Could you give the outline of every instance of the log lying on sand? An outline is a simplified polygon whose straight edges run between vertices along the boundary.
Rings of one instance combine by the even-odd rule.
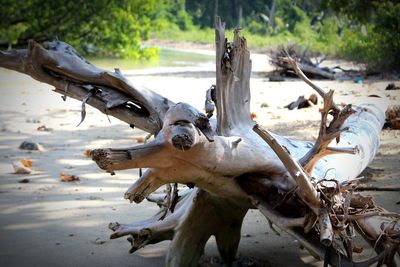
[[[290,45],[287,47],[281,47],[274,51],[270,52],[270,62],[274,65],[276,69],[273,73],[279,73],[280,76],[291,76],[295,75],[295,71],[292,66],[292,65],[287,63],[284,59],[289,56],[295,60],[299,69],[307,76],[313,78],[333,80],[335,79],[335,70],[327,67],[321,67],[320,64],[324,59],[319,60],[312,61],[305,51],[301,53],[300,48],[294,45]]]
[[[309,142],[291,140],[256,127],[250,116],[250,83],[251,63],[246,41],[236,29],[233,42],[226,41],[224,24],[216,18],[216,86],[211,88],[207,98],[209,115],[216,106],[217,116],[216,123],[188,104],[173,102],[149,90],[135,85],[122,76],[119,71],[109,72],[97,68],[89,63],[67,44],[57,41],[48,43],[45,47],[31,41],[28,49],[0,53],[0,66],[28,74],[38,80],[55,86],[58,93],[78,99],[126,122],[155,135],[155,139],[149,143],[125,149],[102,148],[91,151],[91,155],[99,167],[109,172],[133,168],[148,168],[143,174],[125,193],[125,198],[138,204],[146,198],[156,202],[161,208],[155,216],[147,220],[130,224],[110,223],[111,239],[128,235],[131,243],[131,252],[150,244],[172,239],[166,260],[166,266],[196,266],[208,239],[214,234],[221,257],[230,266],[235,259],[239,243],[242,221],[248,209],[257,208],[272,222],[296,238],[315,255],[325,259],[328,264],[354,266],[352,255],[352,239],[349,234],[354,229],[359,230],[361,237],[376,243],[377,255],[359,265],[364,266],[373,262],[391,263],[398,251],[399,237],[399,215],[387,212],[366,200],[353,195],[354,180],[373,158],[379,146],[379,135],[385,118],[384,109],[370,103],[353,108],[349,105],[340,111],[333,101],[333,91],[327,93],[314,85],[304,74],[293,59],[287,57],[285,61],[307,83],[324,98],[319,135],[315,145]],[[151,195],[157,188],[174,182],[174,188],[162,197]],[[186,192],[179,192],[175,183],[182,183],[194,188]],[[331,169],[335,170],[335,177],[328,179],[325,174]]]

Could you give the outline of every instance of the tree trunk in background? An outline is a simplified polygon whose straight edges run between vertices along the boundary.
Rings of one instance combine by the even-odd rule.
[[[276,4],[276,0],[273,0],[272,3],[269,14],[268,28],[270,28],[270,26],[273,30],[274,32],[275,26],[275,16]]]
[[[220,14],[218,14],[219,4],[219,0],[214,0],[214,22],[213,20],[214,24],[213,23],[212,27],[215,25],[217,16]]]

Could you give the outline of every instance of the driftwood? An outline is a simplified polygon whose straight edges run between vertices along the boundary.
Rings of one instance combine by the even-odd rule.
[[[285,48],[281,47],[274,51],[270,52],[270,61],[275,67],[274,75],[273,79],[276,79],[275,75],[279,75],[280,77],[289,76],[293,76],[295,73],[294,68],[283,59],[288,56],[289,56],[295,60],[299,69],[309,77],[314,78],[334,80],[335,78],[335,70],[327,67],[321,67],[320,65],[324,58],[320,60],[316,59],[314,63],[307,54],[307,49],[300,53],[300,48],[294,45],[291,45]]]
[[[245,39],[235,30],[233,42],[227,42],[224,25],[218,17],[216,23],[216,85],[208,90],[206,100],[207,116],[186,103],[175,103],[147,89],[140,87],[124,78],[118,70],[110,72],[99,69],[85,60],[71,46],[59,41],[51,42],[43,46],[31,41],[27,50],[17,50],[0,53],[0,66],[25,73],[40,81],[54,85],[56,93],[82,100],[82,120],[85,116],[84,107],[88,103],[101,111],[155,135],[154,141],[126,149],[101,148],[90,152],[99,167],[113,174],[119,170],[134,168],[147,168],[142,175],[125,193],[125,199],[138,203],[146,198],[160,206],[160,211],[150,219],[130,224],[111,223],[109,227],[114,232],[110,238],[129,237],[132,252],[145,246],[165,240],[171,240],[166,260],[166,266],[196,266],[208,239],[214,235],[222,259],[228,266],[234,261],[240,239],[240,232],[243,219],[248,209],[258,208],[268,220],[297,239],[315,256],[325,259],[326,263],[338,266],[367,266],[374,262],[392,264],[399,251],[399,214],[390,213],[374,204],[371,199],[353,193],[359,174],[372,160],[379,146],[379,134],[385,119],[384,109],[369,103],[354,108],[349,105],[340,110],[333,101],[333,91],[325,92],[313,84],[304,74],[293,59],[286,57],[285,62],[325,100],[321,113],[321,125],[318,138],[315,143],[296,141],[268,132],[253,122],[250,116],[250,85],[251,62]],[[377,254],[363,262],[353,263],[353,238],[355,230],[376,250]],[[185,184],[192,188],[186,191],[178,191],[177,183]],[[163,185],[167,185],[167,194],[153,193]],[[335,170],[335,177],[325,177],[330,170]],[[216,108],[216,121],[209,118]]]

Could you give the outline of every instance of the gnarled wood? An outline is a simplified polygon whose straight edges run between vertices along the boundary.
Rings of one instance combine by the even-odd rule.
[[[28,49],[9,51],[0,51],[0,66],[27,74],[33,78],[41,82],[47,83],[55,87],[55,92],[80,100],[92,93],[88,100],[88,104],[96,108],[102,112],[113,116],[132,125],[151,133],[156,133],[162,128],[162,121],[166,112],[173,103],[169,100],[152,91],[128,81],[119,71],[111,72],[100,69],[90,63],[76,52],[70,45],[60,41],[53,41],[42,45],[30,40]]]
[[[327,250],[325,246],[335,242],[335,235],[344,236],[350,225],[356,224],[362,235],[378,243],[378,256],[358,265],[364,266],[375,261],[390,263],[398,249],[399,230],[398,217],[377,212],[378,206],[368,205],[367,215],[356,205],[352,204],[351,187],[344,184],[357,177],[373,158],[379,145],[379,134],[385,118],[384,109],[372,104],[367,104],[340,112],[333,102],[333,94],[318,89],[325,100],[321,122],[321,130],[315,146],[309,142],[295,141],[271,133],[260,131],[261,137],[252,130],[255,123],[250,118],[250,85],[251,62],[245,39],[235,30],[232,44],[225,39],[223,22],[216,18],[216,86],[207,93],[208,117],[186,103],[173,103],[160,95],[136,85],[124,78],[118,70],[114,73],[98,69],[84,59],[69,45],[55,40],[43,46],[31,41],[28,49],[0,53],[0,66],[25,73],[40,81],[56,86],[56,92],[82,100],[100,110],[155,135],[155,139],[147,144],[125,149],[100,148],[92,151],[92,157],[101,168],[112,173],[118,170],[134,168],[148,168],[140,178],[125,192],[125,199],[139,203],[164,184],[179,183],[197,187],[180,197],[175,195],[175,208],[156,200],[161,207],[160,211],[151,219],[131,224],[110,223],[110,228],[114,231],[112,238],[130,235],[132,252],[148,244],[172,239],[166,261],[167,266],[195,266],[210,236],[215,235],[219,252],[226,263],[230,264],[234,261],[240,238],[240,230],[243,218],[249,208],[258,208],[270,221],[291,234],[315,254],[325,258],[327,263],[340,264],[344,258],[346,266],[358,266],[352,262],[351,252],[347,257],[332,246]],[[216,124],[208,118],[213,111],[212,101],[216,106],[217,118]],[[334,119],[327,126],[327,114],[334,111]],[[325,177],[329,169],[335,169],[335,177]],[[343,147],[358,149],[357,153],[348,154],[349,150],[343,151]],[[320,223],[315,223],[319,217]]]

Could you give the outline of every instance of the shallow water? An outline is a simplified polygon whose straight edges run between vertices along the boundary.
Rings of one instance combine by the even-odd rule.
[[[196,66],[210,63],[212,65],[215,59],[214,56],[188,52],[175,50],[171,49],[164,49],[160,49],[160,50],[158,59],[149,61],[127,59],[109,58],[90,58],[89,61],[93,64],[99,67],[109,70],[114,70],[114,68],[127,69],[141,69],[146,68],[169,67],[177,67]]]

